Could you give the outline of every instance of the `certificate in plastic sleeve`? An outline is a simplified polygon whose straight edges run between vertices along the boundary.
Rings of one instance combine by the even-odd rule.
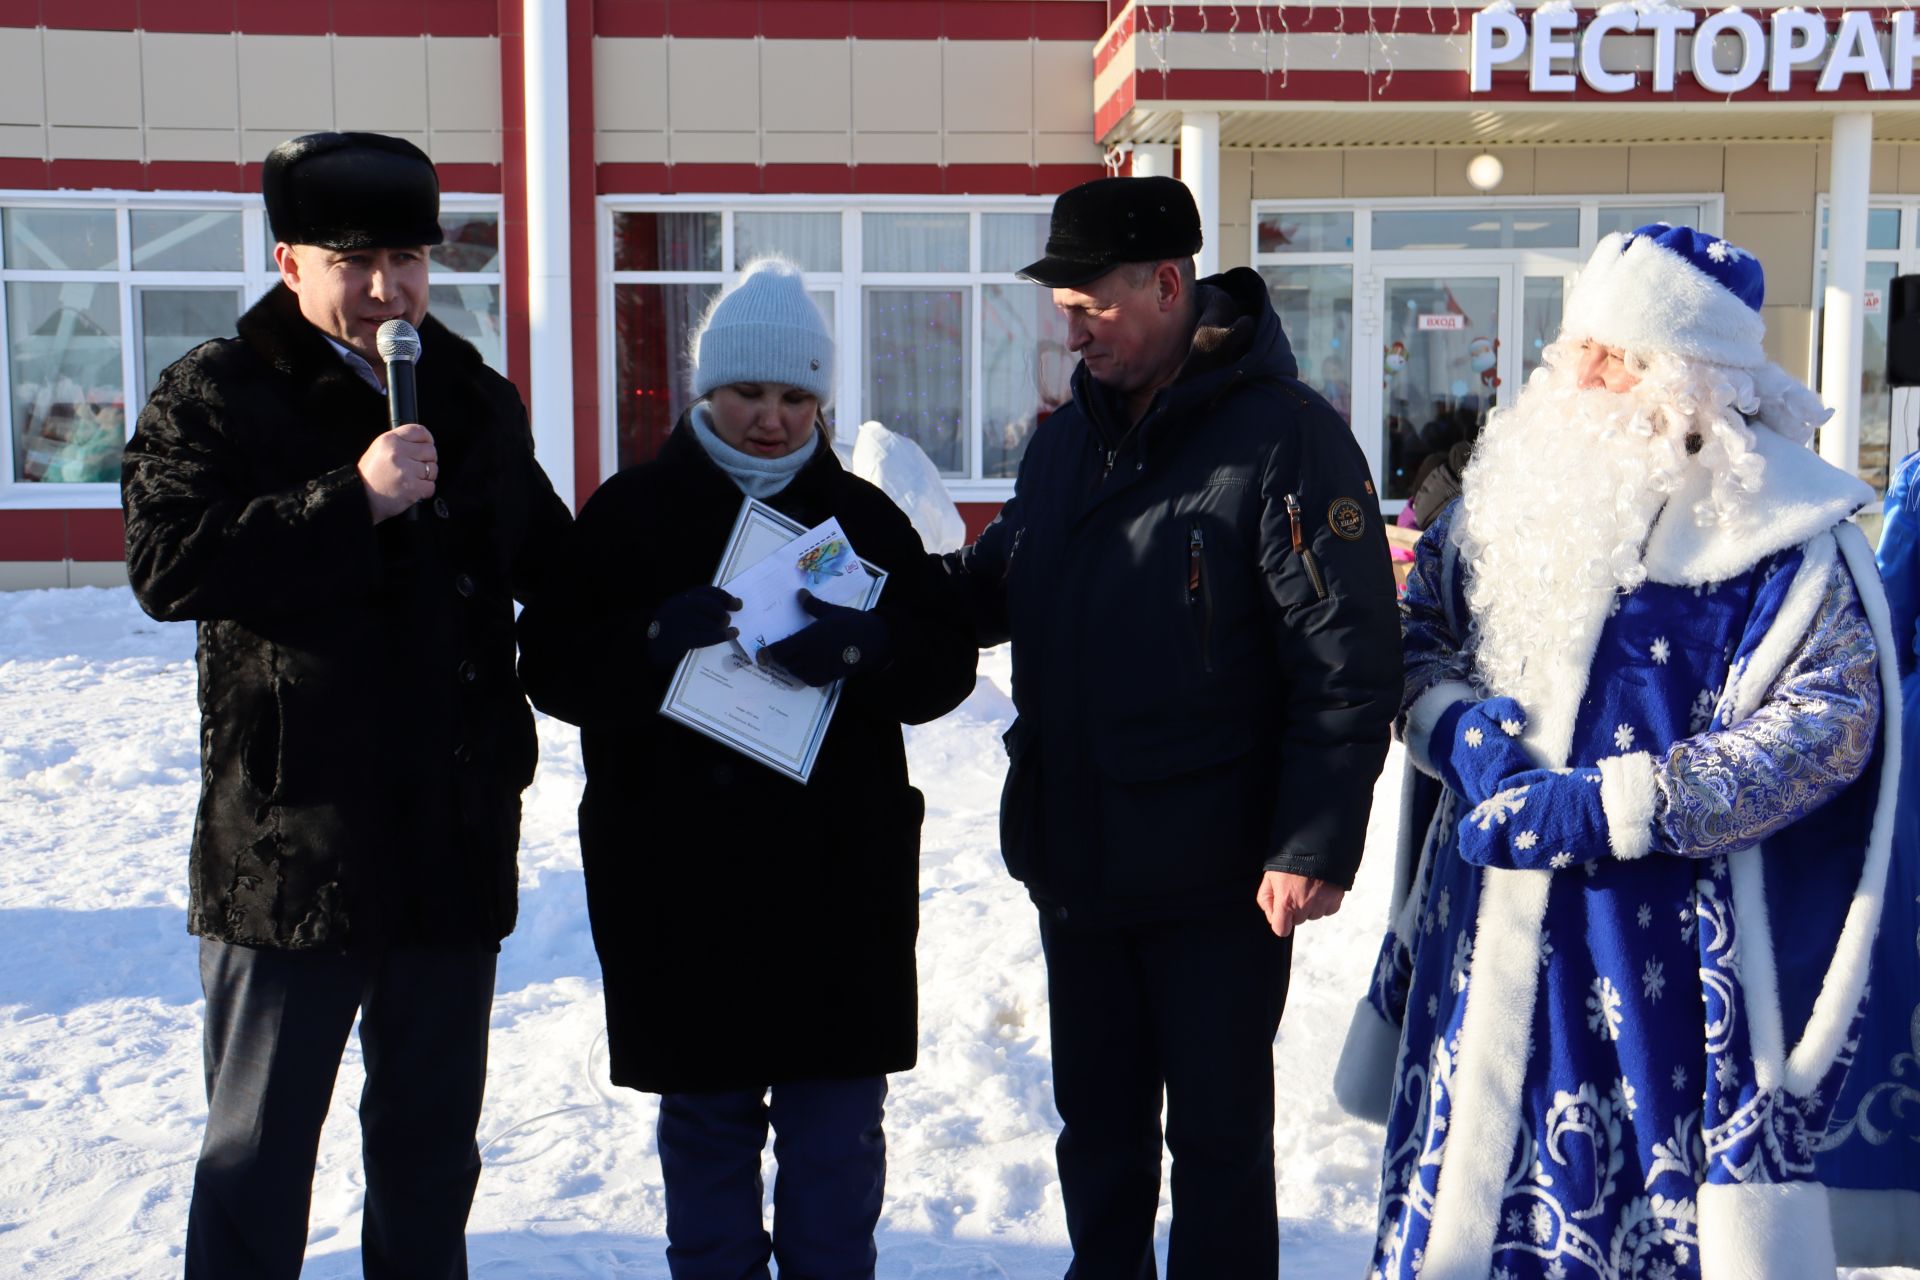
[[[736,644],[720,644],[688,652],[676,669],[659,712],[804,784],[808,780],[841,693],[842,680],[816,689],[772,668],[760,666]],[[744,502],[713,578],[714,585],[726,584],[793,544],[806,527],[751,497]],[[870,582],[861,598],[848,604],[870,609],[884,586],[886,573],[862,560]]]

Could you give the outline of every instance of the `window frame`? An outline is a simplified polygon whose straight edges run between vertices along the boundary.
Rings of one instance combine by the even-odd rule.
[[[14,475],[12,376],[7,286],[16,283],[90,283],[115,285],[120,314],[121,372],[126,409],[123,431],[130,440],[144,398],[142,333],[135,324],[139,314],[136,291],[157,288],[240,289],[242,314],[280,281],[268,262],[272,243],[262,198],[256,193],[213,192],[65,191],[0,190],[0,208],[111,210],[115,216],[118,261],[114,269],[101,271],[16,269],[6,265],[4,244],[0,242],[0,407],[4,407],[8,438],[0,455],[0,510],[69,510],[118,509],[121,501],[118,482],[65,483],[23,480]],[[241,267],[230,271],[136,270],[132,264],[131,214],[134,209],[233,210],[242,214]],[[502,228],[500,259],[493,271],[468,273],[430,267],[430,285],[487,284],[499,289],[501,329],[509,312],[504,203],[500,195],[483,193],[443,193],[440,206],[447,212],[493,213]],[[502,342],[501,364],[506,365],[508,343]]]
[[[1003,502],[1013,495],[1014,478],[984,478],[983,317],[983,287],[996,284],[1040,288],[1010,272],[982,270],[982,217],[995,214],[1048,215],[1054,197],[923,196],[827,197],[816,195],[609,195],[598,196],[596,216],[600,419],[598,435],[600,480],[618,472],[617,363],[613,317],[616,286],[632,284],[730,284],[736,279],[734,217],[741,212],[835,213],[841,216],[841,269],[836,272],[802,271],[806,288],[833,294],[836,350],[835,413],[837,423],[850,426],[865,420],[866,361],[864,293],[867,287],[965,289],[968,299],[966,432],[969,475],[943,478],[952,497],[959,502]],[[614,269],[614,220],[619,213],[712,213],[721,215],[721,267],[715,271],[638,271]],[[968,216],[968,271],[866,271],[863,216],[872,213],[960,213]]]
[[[1823,339],[1825,278],[1829,249],[1821,244],[1822,230],[1831,208],[1831,194],[1820,191],[1816,196],[1810,250],[1812,265],[1808,300],[1809,316],[1805,353],[1806,384],[1820,394],[1821,369],[1819,361]],[[1895,249],[1866,248],[1864,256],[1867,263],[1893,263],[1895,277],[1920,273],[1920,196],[1871,192],[1868,201],[1868,210],[1893,209],[1901,216]],[[1894,399],[1900,388],[1886,387],[1890,450],[1881,482],[1873,486],[1877,497],[1883,497],[1893,472],[1902,457],[1893,455],[1892,435],[1898,428]],[[1865,408],[1866,389],[1864,383],[1871,371],[1862,364],[1861,409]],[[1881,300],[1891,325],[1891,297]]]

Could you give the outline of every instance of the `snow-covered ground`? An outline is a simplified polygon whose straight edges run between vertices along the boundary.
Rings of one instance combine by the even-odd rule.
[[[191,627],[153,624],[123,589],[0,594],[0,1275],[84,1280],[177,1276],[192,1167],[204,1119],[195,944],[184,931],[186,856],[198,779]],[[977,693],[952,717],[908,733],[911,771],[929,801],[922,862],[921,1045],[917,1069],[894,1078],[888,1105],[889,1184],[881,1231],[880,1275],[888,1280],[1035,1280],[1062,1275],[1068,1257],[1051,1149],[1054,1133],[1043,965],[1032,908],[998,863],[995,814],[1004,760],[997,737],[1010,720],[1005,653],[985,654]],[[507,1280],[606,1276],[664,1278],[663,1197],[653,1136],[655,1100],[607,1085],[597,963],[588,936],[573,816],[582,780],[577,738],[568,725],[541,721],[542,767],[527,797],[519,929],[501,955],[482,1142],[486,1164],[469,1227],[473,1275]],[[1289,1278],[1358,1280],[1371,1238],[1379,1131],[1342,1114],[1328,1084],[1349,1011],[1365,980],[1385,908],[1395,784],[1377,793],[1367,866],[1343,913],[1303,929],[1276,1060],[1283,1261]],[[363,1184],[353,1108],[363,1073],[350,1045],[319,1156],[306,1275],[322,1280],[357,1277]]]

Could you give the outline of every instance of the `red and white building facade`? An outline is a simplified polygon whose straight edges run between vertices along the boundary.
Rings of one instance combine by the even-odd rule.
[[[0,455],[0,588],[122,582],[118,452],[158,371],[199,340],[221,334],[274,280],[258,163],[278,140],[319,129],[369,129],[413,138],[440,164],[448,244],[435,253],[432,310],[521,385],[545,466],[576,505],[612,472],[650,455],[686,403],[688,327],[745,260],[773,251],[799,262],[840,343],[835,422],[878,421],[922,443],[976,529],[1008,494],[1029,434],[1064,398],[1074,359],[1045,293],[1012,275],[1040,252],[1052,196],[1104,172],[1174,172],[1193,187],[1208,229],[1202,267],[1254,266],[1266,276],[1308,379],[1348,416],[1395,510],[1421,458],[1467,435],[1529,372],[1555,329],[1566,282],[1606,231],[1659,219],[1691,221],[1756,251],[1767,268],[1770,351],[1837,407],[1821,447],[1874,481],[1914,441],[1881,375],[1892,277],[1920,270],[1920,124],[1911,10],[1882,7],[1764,10],[1219,4],[1052,0],[0,0],[0,393],[8,440]]]

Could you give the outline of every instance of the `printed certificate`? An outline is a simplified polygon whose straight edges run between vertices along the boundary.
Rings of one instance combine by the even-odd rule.
[[[675,671],[660,712],[800,782],[807,782],[841,692],[842,681],[817,689],[752,661],[757,650],[738,641],[690,651]],[[795,590],[806,585],[825,600],[870,609],[885,583],[885,573],[857,558],[834,520],[810,530],[755,499],[746,499],[712,581],[731,590],[736,579],[752,589],[751,594],[733,593],[748,606],[734,617],[746,640],[750,620],[766,644],[780,636],[768,632],[776,606],[789,605],[806,622],[811,622],[792,602]]]

